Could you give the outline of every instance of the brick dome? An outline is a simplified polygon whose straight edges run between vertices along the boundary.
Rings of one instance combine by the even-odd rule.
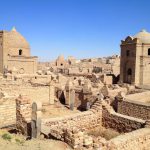
[[[9,48],[9,52],[11,55],[15,55],[19,53],[15,51],[18,51],[19,49],[23,50],[23,55],[25,56],[29,56],[30,54],[30,46],[29,44],[23,36],[18,32],[17,32],[15,28],[13,28],[9,33],[8,31],[7,38],[7,43]]]
[[[150,43],[150,33],[145,30],[141,30],[141,31],[132,37],[137,38],[143,43]]]

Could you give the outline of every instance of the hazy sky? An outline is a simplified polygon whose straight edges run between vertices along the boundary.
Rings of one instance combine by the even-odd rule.
[[[150,32],[150,0],[0,0],[0,30],[10,30],[14,26],[27,40],[30,43],[32,56],[33,55],[39,56],[40,59],[45,60],[53,59],[63,53],[65,57],[73,55],[77,58],[98,57],[106,56],[120,53],[120,41],[128,35],[133,35],[139,31],[144,28]]]

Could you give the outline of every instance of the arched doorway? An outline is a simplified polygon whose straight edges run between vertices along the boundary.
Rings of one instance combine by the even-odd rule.
[[[130,67],[127,71],[127,83],[131,84],[132,78],[132,69]]]
[[[19,53],[20,57],[22,54],[22,50],[20,48]]]

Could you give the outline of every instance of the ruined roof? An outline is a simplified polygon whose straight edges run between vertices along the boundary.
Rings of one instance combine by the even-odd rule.
[[[141,29],[141,31],[132,37],[136,38],[141,39],[139,40],[143,43],[150,43],[150,33],[143,29],[142,31]]]

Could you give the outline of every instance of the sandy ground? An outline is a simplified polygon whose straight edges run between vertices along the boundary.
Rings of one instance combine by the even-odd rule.
[[[13,134],[9,134],[8,132],[1,130],[0,131],[0,150],[72,150],[66,143],[59,141],[47,139],[36,139],[28,140],[26,141],[24,137],[21,135]],[[3,137],[4,133],[6,136],[6,134],[10,136],[11,138],[9,141],[8,138],[5,138]]]
[[[0,150],[70,150],[72,149],[68,147],[70,146],[66,146],[68,145],[60,141],[48,140],[35,140],[25,141],[25,143],[21,144],[10,142],[0,139]]]
[[[42,111],[42,118],[53,118],[58,117],[67,116],[77,113],[81,112],[75,108],[74,109],[73,111],[69,109],[65,106],[59,103],[59,102],[54,105],[51,105],[43,106]]]

